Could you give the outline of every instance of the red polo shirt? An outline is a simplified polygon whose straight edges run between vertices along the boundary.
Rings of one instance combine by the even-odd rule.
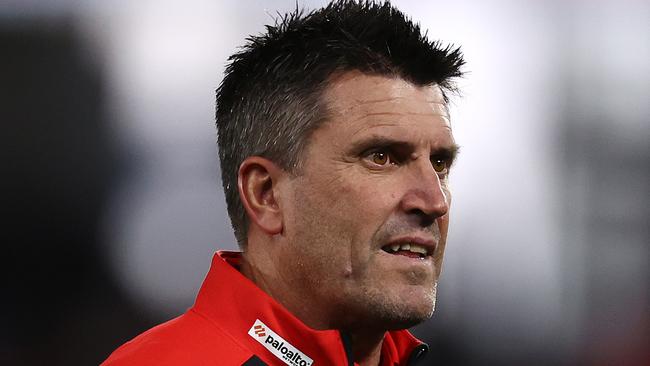
[[[298,366],[355,365],[351,359],[351,345],[348,337],[337,330],[315,330],[308,327],[238,271],[241,260],[241,253],[221,251],[214,256],[211,268],[200,290],[195,303],[185,314],[149,330],[118,348],[102,365],[108,366],[135,365],[177,366],[220,365],[257,365]],[[413,365],[424,356],[428,347],[405,330],[387,332],[381,349],[381,366]]]

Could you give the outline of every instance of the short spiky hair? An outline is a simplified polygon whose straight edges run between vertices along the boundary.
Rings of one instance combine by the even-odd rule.
[[[342,0],[333,2],[324,8],[308,13],[298,9],[280,18],[274,26],[267,25],[265,34],[250,37],[239,52],[230,57],[223,81],[217,90],[216,118],[223,184],[229,213],[239,247],[246,247],[248,220],[238,194],[237,183],[239,166],[248,156],[261,156],[271,160],[292,173],[299,173],[300,156],[311,134],[327,117],[327,110],[320,99],[330,77],[335,73],[357,70],[367,74],[398,77],[419,86],[440,85],[446,102],[448,91],[453,90],[453,79],[462,75],[460,68],[464,63],[460,49],[430,41],[417,25],[389,3],[363,2]]]

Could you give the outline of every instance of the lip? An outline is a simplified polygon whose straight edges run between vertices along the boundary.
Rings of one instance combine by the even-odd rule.
[[[435,252],[437,245],[436,241],[435,241],[430,238],[426,238],[421,236],[400,236],[402,237],[395,238],[391,240],[386,244],[381,247],[380,249],[391,245],[398,244],[413,243],[425,247],[427,251],[427,256],[432,256]]]

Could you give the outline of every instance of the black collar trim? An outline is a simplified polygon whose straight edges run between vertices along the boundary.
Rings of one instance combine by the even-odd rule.
[[[256,356],[254,355],[241,365],[243,366],[266,366],[268,365]]]
[[[341,337],[344,348],[348,362],[348,366],[354,366],[354,362],[352,350],[352,341],[350,335],[346,333],[340,332]]]

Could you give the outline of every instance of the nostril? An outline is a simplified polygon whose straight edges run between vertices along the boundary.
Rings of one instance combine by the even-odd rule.
[[[409,212],[409,214],[416,220],[416,224],[420,227],[428,227],[434,224],[435,220],[438,216],[439,215],[435,215],[429,214],[420,209],[414,209]]]

